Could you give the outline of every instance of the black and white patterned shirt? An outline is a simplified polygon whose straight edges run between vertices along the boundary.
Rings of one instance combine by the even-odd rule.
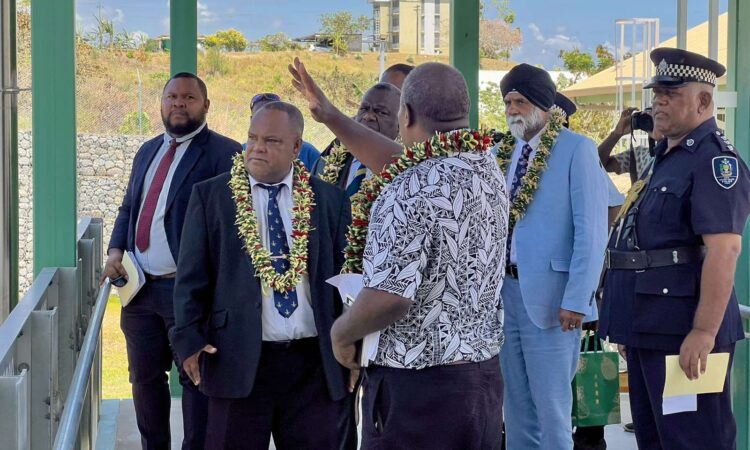
[[[382,192],[372,207],[364,259],[364,286],[397,295],[414,301],[406,316],[382,330],[375,364],[392,367],[418,369],[461,361],[482,362],[498,354],[502,340],[500,288],[504,274],[504,252],[507,235],[508,200],[504,177],[492,154],[462,153],[454,156],[430,159],[401,173]]]

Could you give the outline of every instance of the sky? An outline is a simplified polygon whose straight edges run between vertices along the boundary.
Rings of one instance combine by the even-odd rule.
[[[560,67],[559,51],[576,48],[592,52],[598,44],[613,46],[615,42],[615,20],[635,17],[660,19],[661,41],[676,35],[676,0],[509,0],[516,17],[515,26],[520,27],[523,35],[523,45],[512,53],[511,60],[545,66],[548,70]],[[372,6],[365,0],[198,0],[198,34],[211,34],[218,30],[233,28],[238,29],[251,41],[268,34],[283,32],[291,37],[309,35],[319,30],[319,18],[322,13],[347,10],[356,16],[360,15],[371,16]],[[86,29],[93,26],[100,7],[104,16],[113,20],[117,29],[125,29],[129,32],[140,32],[152,37],[168,33],[169,27],[168,0],[76,0],[76,16],[78,29]],[[708,0],[689,0],[688,5],[688,25],[692,27],[708,19]],[[720,13],[727,12],[728,0],[720,0]],[[493,15],[490,6],[487,14]]]

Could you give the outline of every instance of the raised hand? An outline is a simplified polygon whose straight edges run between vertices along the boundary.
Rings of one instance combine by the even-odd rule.
[[[326,96],[307,71],[303,63],[296,56],[294,62],[287,67],[292,76],[292,84],[306,99],[313,118],[317,121],[325,124],[334,116],[337,111],[336,107],[332,105]]]

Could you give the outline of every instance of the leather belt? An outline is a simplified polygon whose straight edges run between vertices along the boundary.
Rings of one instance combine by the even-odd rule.
[[[162,275],[154,275],[147,273],[144,272],[145,279],[149,281],[153,281],[165,279],[172,279],[176,277],[176,272],[174,272]]]
[[[505,270],[506,268],[506,274],[510,276],[515,279],[518,279],[518,266],[514,264],[507,264]]]
[[[311,337],[307,338],[279,341],[262,341],[262,350],[287,350],[308,347],[318,347],[318,337]]]
[[[605,257],[605,262],[607,269],[633,270],[644,270],[650,268],[664,267],[685,264],[702,261],[704,254],[704,247],[698,246],[696,247],[681,247],[666,249],[639,251],[622,251],[607,249]]]

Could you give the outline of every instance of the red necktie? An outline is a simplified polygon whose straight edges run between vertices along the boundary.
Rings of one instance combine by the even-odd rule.
[[[166,154],[162,158],[150,186],[141,211],[136,232],[136,246],[142,253],[148,249],[150,242],[150,234],[153,218],[160,194],[170,168],[175,156],[176,150],[179,144],[175,139],[172,139]]]

